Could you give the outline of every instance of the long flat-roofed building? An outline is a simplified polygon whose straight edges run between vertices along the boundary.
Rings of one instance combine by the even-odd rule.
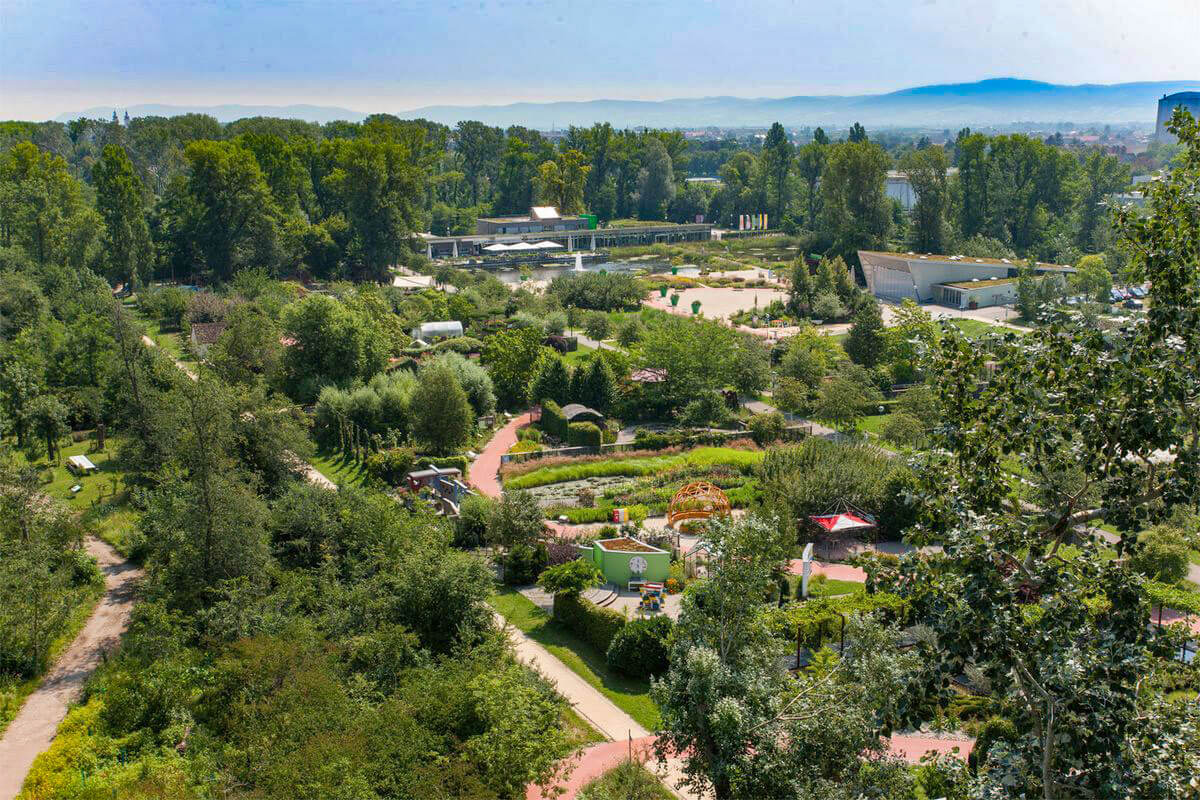
[[[1014,287],[1007,285],[1016,279],[1024,263],[1009,259],[977,258],[964,256],[858,251],[860,260],[869,291],[878,298],[897,301],[907,298],[920,303],[930,302],[965,308],[972,300],[977,306],[998,305],[1010,302],[1014,294]],[[1072,267],[1038,262],[1033,269],[1038,274],[1065,274],[1075,272]]]
[[[476,233],[480,235],[531,233],[555,231],[584,230],[591,226],[591,218],[584,216],[562,216],[553,206],[534,206],[527,215],[477,218]]]

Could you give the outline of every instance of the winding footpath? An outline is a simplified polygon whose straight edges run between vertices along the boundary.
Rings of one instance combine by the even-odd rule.
[[[71,704],[77,699],[84,684],[105,656],[116,648],[129,623],[136,583],[143,573],[132,563],[123,559],[108,544],[90,537],[86,543],[87,550],[96,559],[105,578],[105,593],[81,631],[47,674],[37,689],[27,697],[20,710],[0,738],[0,800],[12,800],[16,797],[35,758],[50,745]]]

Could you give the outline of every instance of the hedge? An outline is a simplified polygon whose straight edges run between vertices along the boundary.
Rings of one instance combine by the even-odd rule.
[[[465,356],[471,353],[482,353],[483,345],[482,340],[468,336],[449,338],[436,343],[431,348],[433,352],[438,353],[447,351],[451,351],[459,353]]]
[[[407,474],[413,470],[416,457],[412,449],[407,447],[395,447],[369,454],[365,460],[364,467],[370,477],[385,485],[394,487],[402,484]]]
[[[598,426],[591,422],[569,423],[567,439],[569,446],[590,446],[599,447],[602,443],[602,434]]]
[[[469,460],[463,455],[442,456],[422,455],[418,455],[415,459],[415,469],[419,470],[427,468],[432,465],[441,469],[452,468],[456,468],[460,470],[462,474],[462,479],[465,480],[468,474],[469,464]]]
[[[547,509],[546,514],[547,519],[556,519],[560,516],[566,516],[570,524],[583,524],[611,522],[611,516],[614,506],[610,505],[595,507],[551,507]],[[637,504],[626,507],[629,513],[630,522],[634,523],[644,521],[652,510],[645,505]],[[665,510],[665,506],[661,509],[656,509],[661,513]]]
[[[563,441],[568,440],[568,424],[560,406],[552,399],[542,400],[542,408],[540,424],[543,430]]]
[[[625,617],[608,608],[602,608],[579,596],[558,595],[554,599],[554,619],[593,646],[602,654],[606,653],[614,637],[626,624]]]

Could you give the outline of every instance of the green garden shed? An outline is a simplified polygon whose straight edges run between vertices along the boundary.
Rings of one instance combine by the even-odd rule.
[[[590,556],[594,564],[601,569],[607,581],[622,587],[628,585],[631,579],[638,579],[660,583],[665,582],[669,574],[670,552],[652,546],[631,537],[620,537],[595,542],[590,549]]]

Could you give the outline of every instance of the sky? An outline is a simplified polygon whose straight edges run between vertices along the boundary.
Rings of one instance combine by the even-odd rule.
[[[520,101],[640,99],[726,95],[749,97],[883,92],[912,86],[1010,76],[1067,84],[1200,79],[1200,0],[582,0],[339,0],[0,0],[0,118],[44,119],[95,106],[311,103],[367,112],[396,112],[433,104],[501,104]]]

